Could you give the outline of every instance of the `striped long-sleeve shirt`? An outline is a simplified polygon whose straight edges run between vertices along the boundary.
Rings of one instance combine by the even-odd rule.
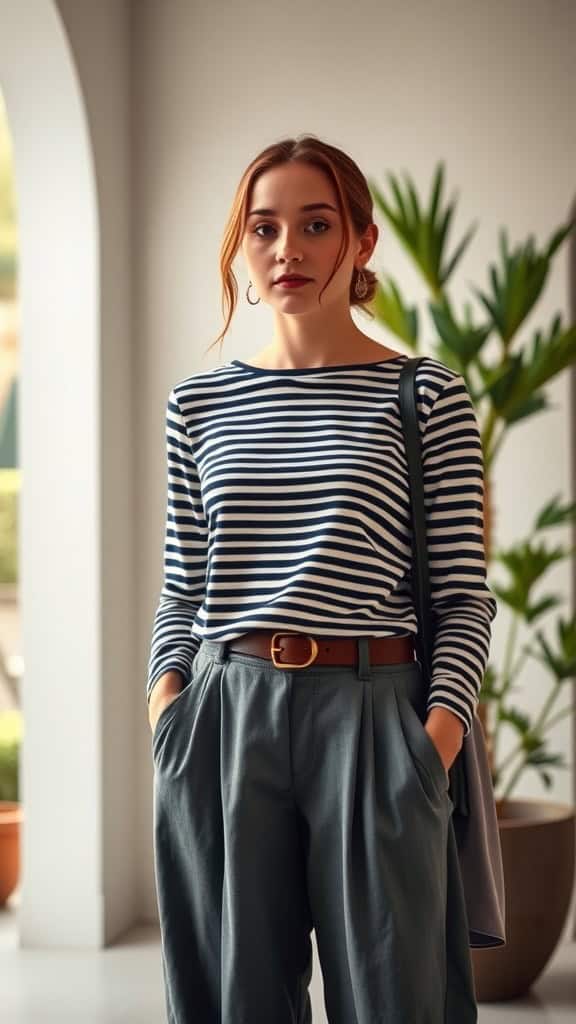
[[[411,537],[407,466],[398,403],[398,375],[406,355],[372,363],[274,370],[254,367],[235,359],[210,370],[197,372],[173,385],[166,408],[167,510],[164,548],[164,579],[154,620],[148,670],[147,699],[158,677],[172,668],[181,672],[186,682],[202,639],[231,640],[250,630],[283,630],[331,636],[389,636],[416,633],[417,625],[410,589]],[[457,714],[469,734],[487,661],[496,602],[487,585],[483,538],[483,473],[481,445],[475,413],[462,377],[433,358],[425,357],[417,371],[418,406],[422,438],[431,587],[436,630],[427,710],[439,705]]]

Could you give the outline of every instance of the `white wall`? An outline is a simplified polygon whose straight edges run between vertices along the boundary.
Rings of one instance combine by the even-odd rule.
[[[137,624],[136,601],[137,573],[134,523],[138,515],[135,465],[134,404],[138,397],[132,382],[139,355],[134,346],[132,296],[132,248],[131,53],[130,0],[105,0],[95,5],[88,0],[57,0],[79,79],[89,125],[98,218],[99,343],[97,373],[98,417],[97,446],[95,450],[97,488],[95,514],[97,522],[100,669],[99,720],[97,759],[100,828],[98,836],[100,869],[101,935],[104,944],[114,941],[139,916],[138,897],[133,881],[140,850],[136,828],[139,811],[136,794],[140,780],[138,759],[140,734],[134,708],[134,647]]]

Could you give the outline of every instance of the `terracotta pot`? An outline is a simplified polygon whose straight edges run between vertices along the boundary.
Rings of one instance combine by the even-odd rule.
[[[492,949],[471,949],[477,1002],[504,1001],[520,997],[535,983],[549,962],[563,933],[574,887],[575,861],[576,812],[573,806],[534,799],[497,800],[497,808],[506,893],[506,945]]]
[[[19,802],[7,801],[0,801],[0,906],[5,904],[7,900],[18,884],[20,871],[20,825],[23,819],[23,808]]]

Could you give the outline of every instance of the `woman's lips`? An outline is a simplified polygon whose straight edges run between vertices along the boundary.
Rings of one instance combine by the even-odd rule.
[[[292,288],[299,287],[308,283],[310,283],[310,279],[293,279],[289,280],[283,280],[276,283],[277,286],[285,288]]]

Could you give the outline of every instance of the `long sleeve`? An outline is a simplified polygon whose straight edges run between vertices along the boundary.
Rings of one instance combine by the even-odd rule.
[[[197,470],[175,387],[168,397],[166,412],[167,507],[164,549],[164,579],[153,624],[148,670],[147,697],[149,702],[153,686],[160,676],[169,670],[179,670],[187,681],[190,677],[193,658],[202,640],[191,633],[196,614],[204,598],[207,560],[207,525],[205,519]]]
[[[446,707],[464,722],[466,736],[470,732],[489,653],[492,621],[496,614],[496,602],[487,585],[483,530],[483,463],[481,441],[474,408],[462,376],[456,376],[446,382],[435,398],[423,431],[423,462],[432,606],[435,619],[435,639],[432,662],[432,678],[427,705],[428,712],[435,706]]]

